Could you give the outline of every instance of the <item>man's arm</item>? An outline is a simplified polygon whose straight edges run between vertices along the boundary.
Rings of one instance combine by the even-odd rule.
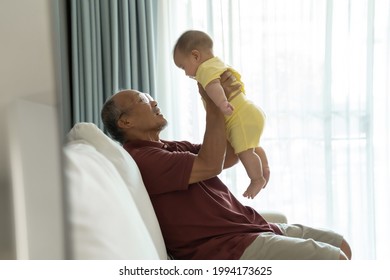
[[[230,143],[230,142],[227,141],[225,158],[224,167],[222,168],[226,169],[231,167],[238,163],[239,159],[237,155],[238,154],[235,154],[234,150]]]
[[[217,107],[207,95],[203,88],[198,84],[199,91],[205,102],[206,106],[206,126],[203,143],[195,159],[189,181],[189,183],[195,183],[216,176],[221,173],[222,169],[229,167],[237,163],[238,159],[229,143],[227,146],[225,124],[223,115]],[[229,94],[242,87],[238,84],[234,85],[235,79],[231,72],[225,71],[221,76],[221,84],[226,94]],[[225,160],[225,153],[226,155],[226,163]]]
[[[199,84],[199,91],[205,101],[206,115],[206,127],[202,145],[195,159],[190,177],[189,183],[193,183],[208,179],[217,175],[221,172],[223,168],[226,148],[226,137],[224,117],[218,108],[207,95],[203,88]]]

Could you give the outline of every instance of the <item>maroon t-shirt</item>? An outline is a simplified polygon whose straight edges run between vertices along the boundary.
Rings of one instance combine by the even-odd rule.
[[[239,259],[248,245],[252,243],[260,232],[273,232],[281,234],[277,226],[266,222],[253,208],[242,205],[233,195],[218,177],[192,184],[188,184],[195,156],[200,149],[200,145],[194,145],[187,142],[171,142],[165,141],[161,143],[149,141],[133,141],[125,143],[124,147],[136,161],[155,210],[168,251],[176,259]]]

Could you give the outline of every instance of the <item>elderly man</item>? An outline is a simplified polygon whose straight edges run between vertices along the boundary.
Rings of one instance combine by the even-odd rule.
[[[251,208],[241,204],[217,176],[224,169],[232,166],[239,160],[226,140],[224,117],[200,86],[199,92],[205,100],[206,118],[206,127],[202,144],[192,144],[186,141],[167,141],[160,139],[159,134],[166,127],[167,123],[156,102],[150,95],[133,90],[122,90],[107,100],[103,107],[101,114],[104,125],[111,137],[121,143],[134,159],[139,167],[158,219],[168,251],[173,258],[178,259],[348,259],[352,255],[349,246],[342,236],[331,231],[315,229],[301,225],[275,224],[266,222],[261,215]],[[235,89],[232,85],[232,79],[230,73],[224,73],[221,77],[221,82],[227,95]]]

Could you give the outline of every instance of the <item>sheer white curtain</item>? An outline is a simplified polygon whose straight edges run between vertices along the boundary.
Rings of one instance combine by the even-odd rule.
[[[178,36],[187,29],[200,29],[209,33],[214,39],[216,54],[241,71],[249,97],[264,109],[267,115],[267,124],[261,143],[267,152],[271,168],[271,179],[269,185],[253,200],[244,199],[241,194],[247,186],[248,181],[244,169],[239,165],[225,172],[222,177],[241,201],[258,209],[277,210],[286,214],[290,222],[330,228],[343,234],[351,244],[355,259],[390,259],[390,188],[390,112],[390,1],[386,0],[327,0],[303,0],[299,1],[281,0],[212,0],[165,0],[159,2],[158,24],[157,87],[156,97],[170,125],[163,136],[168,139],[184,139],[198,142],[202,140],[204,121],[204,111],[200,102],[195,82],[187,78],[182,71],[175,67],[172,58],[172,48]]]

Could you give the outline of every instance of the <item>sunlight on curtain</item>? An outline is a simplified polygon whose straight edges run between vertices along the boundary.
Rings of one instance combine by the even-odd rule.
[[[332,1],[306,0],[296,1],[222,0],[216,1],[167,0],[159,1],[157,73],[157,99],[170,124],[163,137],[170,139],[185,139],[197,142],[202,140],[204,124],[204,114],[195,82],[187,78],[182,70],[176,69],[172,59],[172,48],[179,35],[187,29],[202,29],[214,37],[215,53],[240,71],[246,86],[248,96],[266,112],[267,124],[261,143],[267,152],[271,168],[271,179],[269,185],[252,201],[245,199],[241,195],[249,183],[244,169],[239,165],[223,173],[222,178],[242,202],[257,209],[277,210],[286,214],[290,222],[334,229],[344,235],[351,244],[355,259],[390,259],[390,222],[388,217],[390,213],[390,151],[389,147],[390,107],[390,6],[387,0]]]

